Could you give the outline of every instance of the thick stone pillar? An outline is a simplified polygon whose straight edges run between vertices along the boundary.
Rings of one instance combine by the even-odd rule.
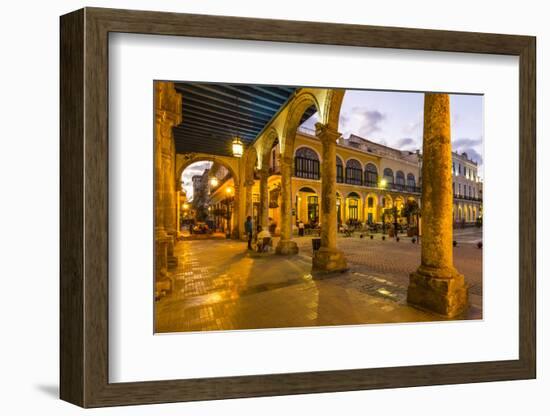
[[[269,201],[269,194],[268,185],[269,171],[267,166],[263,166],[259,172],[260,180],[260,213],[259,217],[260,221],[260,225],[267,230],[268,225]]]
[[[312,266],[313,272],[330,272],[343,271],[347,270],[347,263],[343,252],[337,249],[337,229],[338,225],[337,218],[336,191],[336,142],[340,135],[337,131],[329,128],[325,125],[321,123],[316,123],[316,135],[320,140],[322,144],[322,155],[321,178],[322,186],[321,197],[321,248],[313,253]]]
[[[176,91],[172,82],[155,82],[155,170],[155,283],[156,297],[172,290],[172,281],[167,270],[169,263],[168,251],[171,244],[173,249],[173,236],[169,235],[167,231],[173,232],[175,227],[175,197],[170,203],[171,215],[167,208],[167,199],[170,195],[175,193],[174,184],[175,147],[172,132],[172,127],[180,123],[182,115],[181,108],[181,96]]]
[[[450,104],[448,94],[437,94],[425,93],[424,109],[423,160],[422,169],[422,219],[421,264],[416,272],[411,274],[408,290],[408,302],[419,307],[450,317],[457,316],[466,310],[468,303],[468,292],[463,275],[458,273],[453,264],[453,216],[452,169],[450,123]]]
[[[292,201],[291,182],[293,161],[291,157],[285,157],[280,154],[281,190],[281,214],[280,239],[276,248],[276,254],[289,255],[298,253],[298,248],[296,243],[292,239]]]
[[[245,217],[252,216],[253,214],[253,193],[254,180],[250,179],[245,182]]]
[[[240,229],[244,226],[244,222],[241,218],[240,212],[241,190],[239,183],[234,183],[234,196],[233,203],[232,224],[231,237],[234,239],[240,239]],[[243,224],[240,223],[243,222]]]

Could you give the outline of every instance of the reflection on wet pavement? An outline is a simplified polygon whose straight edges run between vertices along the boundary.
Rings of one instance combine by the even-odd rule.
[[[339,325],[428,321],[442,320],[437,316],[411,307],[406,304],[406,285],[397,279],[365,273],[355,266],[348,272],[324,280],[314,280],[310,274],[311,264],[307,254],[289,257],[273,255],[262,257],[250,257],[246,251],[246,243],[228,240],[196,240],[180,242],[176,247],[175,253],[180,260],[175,273],[173,293],[156,302],[156,332],[168,332],[296,327],[307,327],[325,325]],[[480,310],[475,310],[467,318],[472,319],[481,318]]]

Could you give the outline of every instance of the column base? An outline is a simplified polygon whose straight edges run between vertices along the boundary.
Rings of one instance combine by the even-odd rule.
[[[320,249],[313,252],[312,265],[312,272],[318,274],[338,272],[344,272],[348,270],[347,262],[344,254],[341,250],[322,247]]]
[[[450,318],[459,316],[467,311],[468,305],[468,288],[463,275],[459,274],[456,270],[443,270],[431,269],[421,266],[418,270],[410,274],[410,281],[408,289],[407,298],[408,303],[418,307]]]
[[[165,275],[160,279],[156,281],[155,282],[155,299],[157,300],[171,293],[173,288],[173,283],[171,278],[167,275]]]
[[[294,241],[290,240],[280,240],[276,247],[276,253],[282,255],[292,255],[297,254],[299,250],[298,249],[297,245]]]

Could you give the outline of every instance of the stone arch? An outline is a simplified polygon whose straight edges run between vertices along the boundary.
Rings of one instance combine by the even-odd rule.
[[[249,181],[254,180],[254,172],[257,166],[258,162],[258,155],[256,147],[252,146],[252,147],[248,149],[244,166],[245,166],[245,170],[244,175],[245,181]]]
[[[285,157],[292,158],[294,151],[294,146],[296,133],[303,115],[306,110],[311,106],[315,106],[320,117],[318,118],[323,119],[323,109],[320,107],[318,99],[312,92],[306,91],[298,91],[290,105],[283,129],[283,140],[281,143],[281,152]]]
[[[338,130],[339,124],[340,112],[342,105],[343,100],[345,93],[345,89],[328,89],[326,95],[325,106],[325,110],[324,112],[325,116],[323,121],[328,127],[333,129]]]
[[[260,140],[258,140],[259,144],[258,155],[259,163],[258,167],[262,169],[269,166],[269,159],[271,151],[276,141],[280,141],[280,136],[275,128],[271,127],[263,134]]]
[[[183,171],[190,165],[197,162],[209,161],[221,164],[229,170],[233,179],[235,186],[239,186],[240,182],[238,161],[234,158],[209,154],[195,153],[189,153],[185,154],[176,154],[176,178],[181,178]]]

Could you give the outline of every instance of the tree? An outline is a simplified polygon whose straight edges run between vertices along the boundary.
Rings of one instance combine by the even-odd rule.
[[[411,218],[418,215],[420,211],[418,204],[415,200],[411,199],[405,203],[405,204],[402,209],[401,216],[406,217],[408,227],[411,223]]]

